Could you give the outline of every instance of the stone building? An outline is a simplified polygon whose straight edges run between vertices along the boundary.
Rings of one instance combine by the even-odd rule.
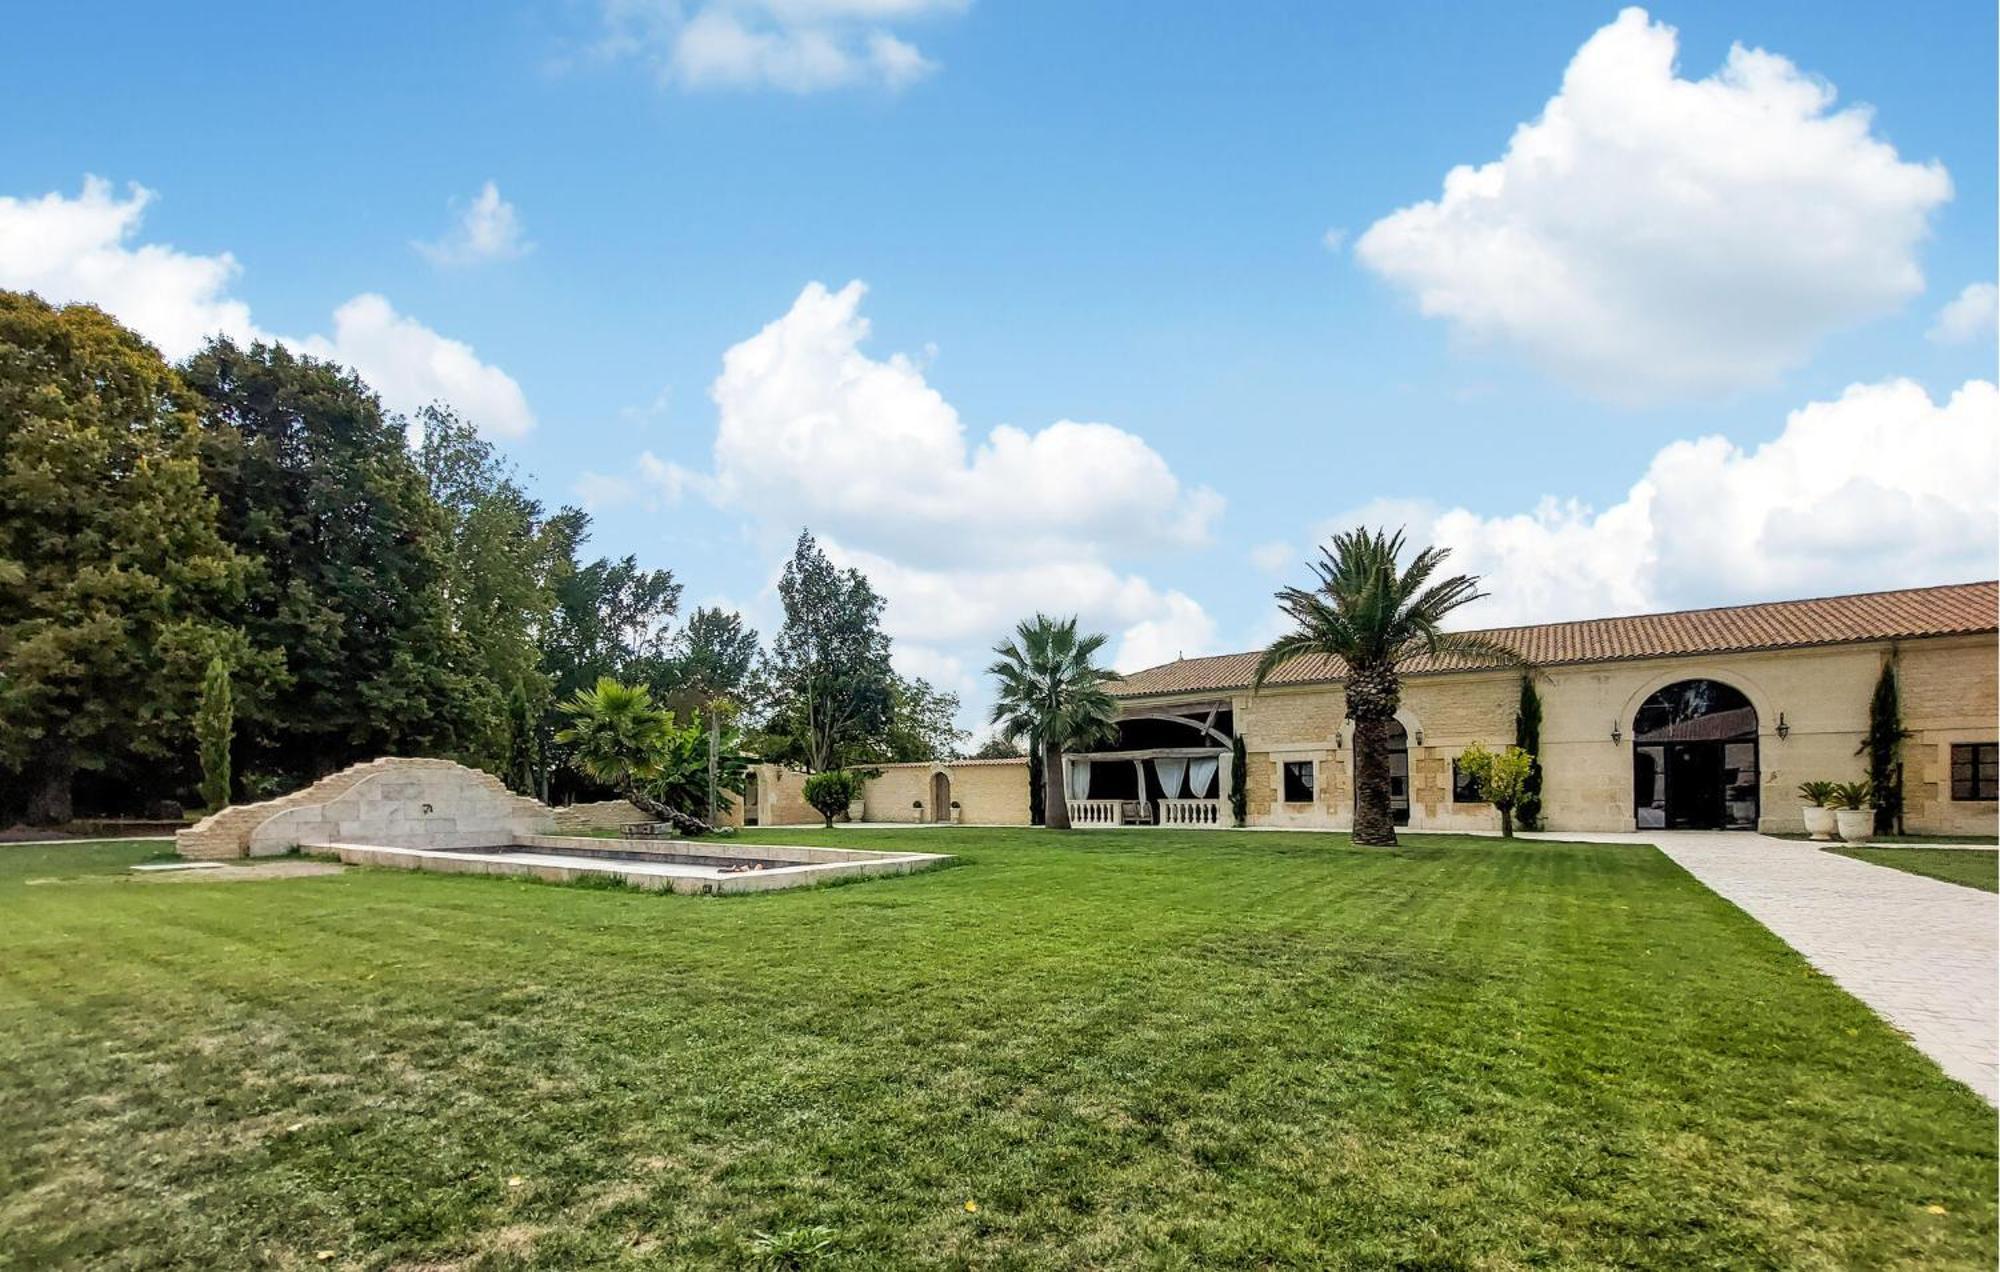
[[[1659,828],[1801,829],[1795,787],[1804,780],[1855,780],[1867,772],[1857,749],[1868,726],[1870,699],[1885,664],[1895,665],[1901,696],[1906,825],[1912,832],[1994,834],[1997,825],[1996,583],[1981,583],[1498,629],[1485,634],[1524,655],[1542,705],[1543,818],[1549,829],[1607,831]],[[1346,828],[1352,813],[1352,728],[1345,715],[1341,665],[1304,658],[1283,667],[1256,693],[1249,691],[1257,653],[1183,659],[1137,672],[1114,687],[1123,711],[1118,741],[1066,761],[1071,811],[1078,824],[1227,825],[1231,747],[1239,735],[1246,749],[1246,814],[1249,825]],[[1414,830],[1494,829],[1498,815],[1455,777],[1455,758],[1475,741],[1495,749],[1514,742],[1522,671],[1463,660],[1419,660],[1407,667],[1392,766],[1395,820]]]

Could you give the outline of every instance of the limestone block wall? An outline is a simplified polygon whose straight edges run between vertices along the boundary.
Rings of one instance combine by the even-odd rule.
[[[864,782],[864,818],[869,821],[906,822],[938,820],[933,804],[933,777],[942,771],[948,783],[948,800],[959,803],[962,824],[1023,826],[1031,824],[1026,757],[1016,760],[905,763],[878,766],[879,775]],[[918,799],[925,804],[921,812],[911,806]]]
[[[932,765],[902,764],[882,767],[880,776],[864,781],[864,819],[873,822],[913,822],[934,820],[930,788]],[[923,800],[925,807],[920,811],[911,806],[914,800]]]
[[[506,844],[523,834],[552,834],[556,822],[550,810],[534,799],[512,793],[493,775],[445,760],[387,757],[355,766],[273,801],[221,810],[177,835],[177,849],[184,857],[209,858],[274,855],[301,845],[348,842],[404,847],[467,848]]]
[[[954,797],[962,804],[962,820],[969,824],[1004,826],[1026,826],[1031,824],[1028,762],[1025,757],[1018,760],[981,762],[949,766],[948,772]]]
[[[1803,829],[1794,789],[1806,779],[1849,780],[1865,776],[1865,761],[1856,751],[1866,731],[1869,699],[1891,645],[1877,643],[1554,667],[1537,672],[1543,706],[1544,821],[1554,830],[1633,830],[1633,717],[1646,698],[1672,681],[1715,678],[1743,691],[1759,713],[1760,829],[1777,833]],[[1909,640],[1895,648],[1901,675],[1907,827],[1915,833],[1995,834],[2000,804],[1950,799],[1949,764],[1952,743],[1993,742],[2000,733],[2000,685],[1994,636]],[[1351,823],[1352,745],[1339,686],[1310,686],[1235,695],[1232,706],[1246,745],[1246,812],[1250,824],[1344,829]],[[1400,718],[1410,736],[1411,830],[1496,830],[1499,817],[1488,805],[1452,802],[1452,760],[1474,741],[1495,749],[1513,742],[1518,673],[1482,672],[1407,679]],[[1282,762],[1299,758],[1317,761],[1316,799],[1308,805],[1280,801]]]
[[[623,826],[652,821],[651,817],[625,799],[608,800],[573,804],[555,808],[553,812],[556,828],[565,833],[588,831],[615,830]]]
[[[752,767],[747,795],[757,814],[756,824],[760,826],[817,825],[822,821],[820,814],[805,802],[803,789],[807,774],[765,762]]]

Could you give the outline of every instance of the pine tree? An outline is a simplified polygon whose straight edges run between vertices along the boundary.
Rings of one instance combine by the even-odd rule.
[[[210,660],[203,682],[200,701],[194,717],[193,731],[197,741],[202,776],[199,791],[204,806],[212,811],[229,805],[232,790],[231,747],[234,730],[234,709],[229,664],[219,655]]]

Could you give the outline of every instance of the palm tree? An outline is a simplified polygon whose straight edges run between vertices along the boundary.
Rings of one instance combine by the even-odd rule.
[[[561,707],[572,723],[556,734],[556,740],[573,748],[567,762],[593,780],[612,787],[639,809],[689,834],[708,832],[709,825],[654,798],[650,790],[667,774],[683,740],[674,726],[672,714],[655,706],[648,688],[627,686],[605,676],[592,689],[581,689]]]
[[[1364,527],[1335,535],[1313,567],[1320,584],[1312,590],[1286,587],[1276,597],[1295,628],[1264,651],[1253,677],[1254,694],[1279,667],[1302,655],[1323,655],[1346,664],[1346,716],[1354,722],[1355,807],[1351,837],[1357,845],[1393,846],[1397,842],[1391,809],[1388,741],[1400,700],[1402,663],[1417,655],[1468,655],[1519,664],[1519,654],[1480,635],[1441,631],[1442,621],[1456,609],[1482,597],[1476,576],[1455,575],[1432,582],[1450,550],[1425,546],[1402,568],[1403,533],[1387,534]]]
[[[1093,743],[1115,733],[1116,706],[1104,687],[1118,675],[1092,662],[1108,639],[1100,633],[1078,637],[1076,617],[1058,621],[1039,614],[1017,626],[1015,637],[993,647],[999,657],[987,670],[1000,684],[990,718],[1008,742],[1026,741],[1042,753],[1045,791],[1045,821],[1050,829],[1070,829],[1061,760],[1066,747]]]

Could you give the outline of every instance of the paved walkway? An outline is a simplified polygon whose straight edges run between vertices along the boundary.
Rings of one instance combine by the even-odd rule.
[[[1899,1030],[1948,1074],[2000,1105],[2000,896],[1819,850],[1819,845],[1743,833],[1641,832],[1630,836],[1553,834],[1544,837],[1653,843],[1701,882],[1752,916]]]

